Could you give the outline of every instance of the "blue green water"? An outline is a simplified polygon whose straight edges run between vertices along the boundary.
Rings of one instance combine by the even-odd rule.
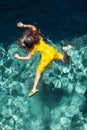
[[[2,0],[0,3],[1,4],[0,9],[0,14],[1,20],[0,24],[1,28],[0,35],[0,92],[0,130],[87,130],[87,28],[86,30],[87,24],[87,10],[86,5],[87,5],[85,0],[81,1],[81,0],[74,1],[70,0],[63,0],[62,2],[59,0],[53,0],[51,3],[49,0],[44,2],[37,0],[28,1],[28,0],[10,1],[12,0],[6,1]],[[40,92],[31,98],[28,98],[28,93],[31,89],[33,85],[35,75],[35,71],[40,58],[39,54],[37,54],[29,61],[21,61],[14,58],[15,53],[19,53],[21,55],[25,55],[29,54],[26,51],[22,50],[17,46],[16,41],[22,34],[23,30],[17,28],[16,23],[20,21],[27,23],[32,23],[36,25],[40,28],[44,35],[47,40],[48,44],[52,45],[61,51],[63,46],[70,44],[74,46],[74,48],[66,53],[70,56],[70,61],[69,65],[59,62],[54,62],[44,73],[42,77],[38,87]]]

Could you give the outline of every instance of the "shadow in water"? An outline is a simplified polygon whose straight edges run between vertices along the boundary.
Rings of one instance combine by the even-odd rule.
[[[87,117],[87,89],[85,93],[84,92],[85,102],[80,106],[80,110],[85,118]]]
[[[69,93],[65,90],[61,88],[57,88],[53,89],[54,87],[51,85],[49,85],[43,84],[43,86],[40,91],[40,98],[45,105],[50,108],[54,107],[60,103],[62,101],[63,97],[69,97]]]

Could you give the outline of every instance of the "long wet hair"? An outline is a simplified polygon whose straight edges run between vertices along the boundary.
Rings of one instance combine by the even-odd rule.
[[[39,40],[41,34],[39,30],[37,28],[35,32],[32,31],[32,29],[27,29],[24,33],[22,37],[23,38],[21,38],[17,41],[17,45],[18,44],[20,48],[22,48],[26,50],[30,50],[33,49],[35,43],[36,44],[37,44]]]

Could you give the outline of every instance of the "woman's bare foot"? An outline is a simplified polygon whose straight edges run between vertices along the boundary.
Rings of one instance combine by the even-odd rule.
[[[70,45],[66,45],[68,46],[63,47],[63,51],[65,52],[74,47]]]

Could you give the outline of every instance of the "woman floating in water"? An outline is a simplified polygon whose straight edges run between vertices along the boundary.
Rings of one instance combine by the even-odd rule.
[[[41,75],[44,71],[53,61],[60,60],[67,63],[68,61],[66,53],[66,51],[71,48],[73,47],[70,45],[69,45],[65,47],[63,47],[64,53],[65,54],[63,54],[58,51],[53,47],[49,45],[44,41],[42,36],[41,35],[40,31],[34,26],[32,25],[28,25],[21,23],[23,22],[18,22],[20,23],[17,23],[17,26],[21,28],[28,28],[28,30],[26,30],[22,38],[17,41],[17,42],[19,46],[20,47],[24,49],[29,51],[30,52],[29,55],[24,57],[25,56],[21,56],[18,54],[15,55],[16,58],[22,60],[30,60],[35,53],[36,52],[40,53],[41,55],[42,56],[37,68],[34,84],[32,89],[28,96],[30,97],[37,93],[38,91],[37,87],[40,79],[41,77]]]

